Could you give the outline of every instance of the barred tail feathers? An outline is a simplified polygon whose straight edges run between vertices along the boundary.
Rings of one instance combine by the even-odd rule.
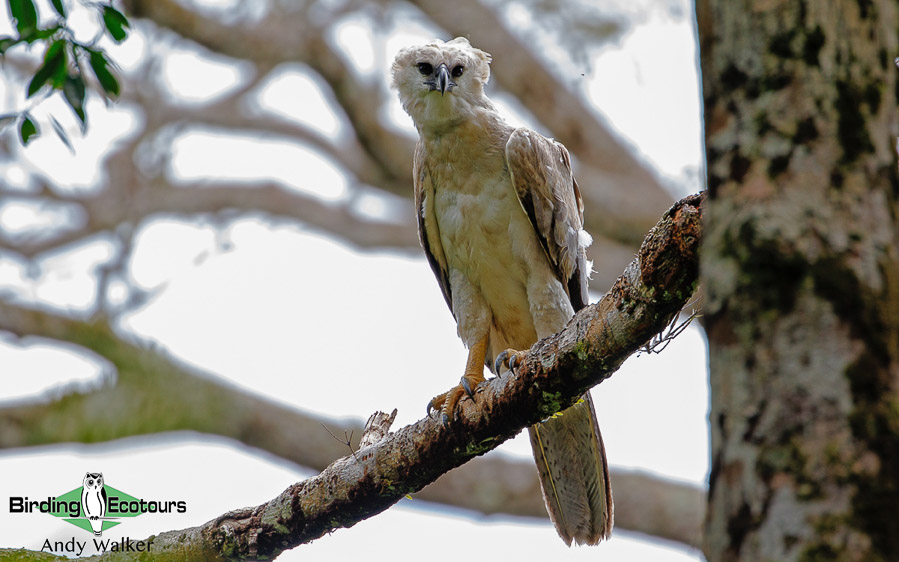
[[[530,440],[548,513],[562,539],[570,545],[572,540],[578,544],[594,544],[610,536],[613,523],[613,504],[606,456],[591,397],[587,392],[579,402],[556,416],[529,428]]]

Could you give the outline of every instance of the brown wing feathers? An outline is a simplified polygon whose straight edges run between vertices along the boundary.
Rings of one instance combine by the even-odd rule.
[[[413,170],[415,205],[419,239],[428,262],[438,282],[445,300],[451,312],[455,316],[453,310],[451,289],[442,249],[438,248],[432,249],[428,240],[425,217],[425,185],[431,181],[427,171],[423,164],[424,159],[424,151],[419,141],[416,147],[416,151],[413,163]]]
[[[513,185],[543,247],[560,280],[566,287],[574,309],[578,310],[588,303],[586,260],[584,250],[578,245],[578,239],[583,223],[583,207],[580,194],[571,172],[569,155],[564,146],[527,129],[517,129],[511,135],[506,145],[506,158]]]

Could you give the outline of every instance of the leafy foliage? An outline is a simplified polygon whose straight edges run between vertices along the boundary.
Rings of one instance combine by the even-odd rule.
[[[104,56],[103,51],[88,49],[90,65],[96,77],[104,91],[110,96],[117,97],[119,93],[119,86],[116,79],[109,69],[109,62]]]
[[[31,139],[39,134],[39,130],[36,124],[26,112],[22,118],[20,126],[20,137],[23,144],[27,144]]]
[[[111,37],[118,43],[122,41],[127,37],[127,33],[126,29],[130,28],[130,24],[124,15],[110,5],[106,5],[102,7],[102,16],[105,27]]]
[[[28,83],[26,91],[27,98],[31,99],[44,91],[44,98],[59,92],[80,123],[84,132],[87,126],[87,117],[84,107],[88,84],[85,68],[89,67],[99,86],[99,93],[106,99],[118,97],[120,90],[119,83],[115,75],[115,65],[97,44],[105,34],[118,44],[127,38],[131,25],[126,16],[110,4],[87,2],[82,4],[97,11],[103,30],[89,42],[78,41],[68,23],[69,10],[65,0],[51,0],[54,13],[50,25],[42,26],[38,10],[33,0],[7,0],[8,7],[17,35],[0,37],[0,57],[19,45],[42,44],[46,46],[42,62]],[[15,113],[0,116],[0,129],[13,122],[18,122],[20,140],[24,146],[40,135],[40,129],[27,108]],[[51,117],[52,127],[64,144],[72,150],[72,146],[63,128],[56,119]]]

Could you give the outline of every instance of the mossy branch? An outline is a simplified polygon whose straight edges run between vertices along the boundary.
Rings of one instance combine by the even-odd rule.
[[[640,252],[601,301],[580,311],[562,332],[534,344],[518,372],[490,380],[472,400],[461,401],[455,423],[445,428],[437,417],[427,417],[334,462],[316,476],[290,486],[276,498],[260,506],[229,512],[199,527],[159,534],[154,540],[154,560],[233,560],[266,559],[340,528],[347,527],[386,509],[408,494],[416,492],[446,472],[490,450],[528,426],[573,404],[582,393],[611,375],[633,353],[664,328],[689,300],[697,285],[702,194],[685,198],[668,210],[644,240]],[[113,560],[114,552],[96,558]]]

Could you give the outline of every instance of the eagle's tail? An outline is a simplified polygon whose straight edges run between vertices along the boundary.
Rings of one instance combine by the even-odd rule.
[[[587,392],[579,402],[549,419],[529,428],[530,440],[538,469],[540,481],[548,513],[562,539],[570,545],[573,539],[577,544],[594,544],[610,536],[613,523],[613,503],[606,456],[591,397]]]

